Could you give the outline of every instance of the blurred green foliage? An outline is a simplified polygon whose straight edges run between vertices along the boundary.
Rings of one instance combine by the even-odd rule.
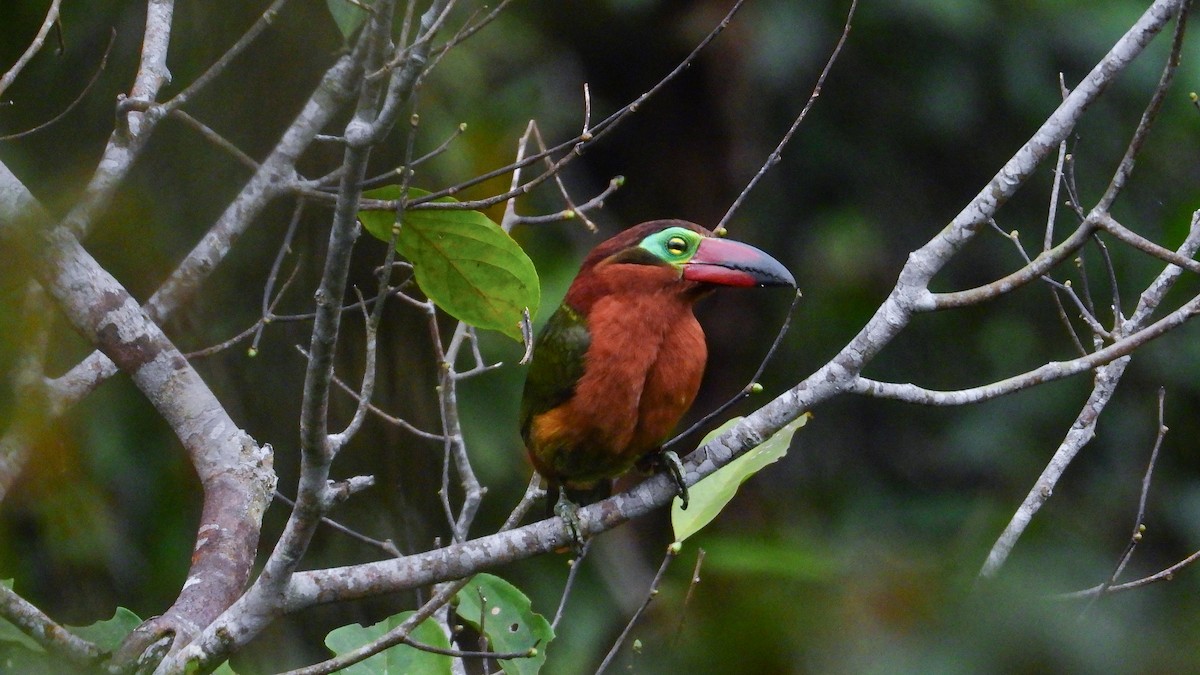
[[[1124,578],[1151,574],[1200,548],[1200,424],[1200,342],[1187,326],[1137,355],[1094,440],[1071,468],[996,583],[977,588],[973,579],[987,551],[1064,434],[1091,386],[1086,376],[972,407],[946,410],[842,397],[818,409],[785,458],[746,484],[720,518],[687,544],[635,635],[644,647],[617,660],[639,672],[1180,672],[1200,669],[1200,570],[1184,570],[1174,581],[1087,605],[1049,597],[1107,579],[1132,527],[1141,476],[1156,434],[1156,388],[1165,385],[1168,434],[1148,503],[1146,535]],[[793,330],[745,412],[805,376],[844,345],[883,300],[908,252],[931,237],[977,192],[1061,100],[1057,77],[1076,83],[1149,4],[1132,0],[907,0],[861,4],[848,45],[798,136],[734,221],[733,232],[787,263],[805,294]],[[37,446],[33,462],[0,509],[0,576],[63,622],[82,625],[111,615],[118,604],[147,617],[163,611],[183,583],[200,500],[193,474],[170,431],[128,381],[117,377],[78,406]],[[583,124],[583,84],[589,84],[594,121],[641,94],[682,59],[728,8],[724,0],[610,0],[604,3],[528,0],[447,56],[420,91],[418,155],[434,148],[466,121],[468,132],[417,172],[422,187],[451,184],[510,161],[527,120],[535,117],[548,143],[575,135]],[[799,111],[841,29],[847,1],[750,0],[733,24],[691,68],[567,171],[565,178],[579,201],[624,174],[626,184],[596,217],[606,233],[659,216],[715,223]],[[57,126],[0,146],[0,157],[50,209],[60,212],[76,199],[112,127],[115,95],[129,87],[145,9],[138,3],[98,0],[63,6],[62,51],[44,50],[4,97],[0,135],[32,127],[62,111],[88,81],[112,33],[116,44],[95,89]],[[187,129],[167,120],[86,246],[139,298],[147,298],[213,221],[248,176],[245,169]],[[984,307],[920,317],[868,370],[872,376],[939,387],[968,387],[1073,353],[1044,287],[1031,287]],[[323,3],[296,3],[188,111],[258,159],[265,155],[343,42]],[[414,552],[447,535],[437,496],[442,447],[372,420],[335,468],[338,476],[374,474],[378,487],[338,509],[336,518]],[[546,672],[579,673],[595,666],[641,599],[670,535],[665,512],[600,537],[587,561],[547,659]],[[1187,97],[1200,77],[1200,51],[1188,44],[1175,87],[1115,214],[1167,247],[1180,243],[1200,192],[1199,115]],[[255,359],[241,347],[195,362],[237,421],[275,451],[282,492],[294,490],[303,323],[271,325]],[[474,533],[494,530],[523,490],[529,475],[514,423],[523,374],[516,345],[498,335],[482,336],[485,355],[510,365],[462,384],[463,422],[477,470],[489,490]],[[261,291],[292,208],[279,202],[244,237],[191,306],[170,321],[167,332],[187,351],[224,341],[257,319]],[[725,293],[702,306],[712,354],[696,416],[745,386],[787,308],[785,295]],[[1091,110],[1070,141],[1083,202],[1100,195],[1166,58],[1162,36]],[[387,311],[379,404],[425,429],[438,429],[434,368],[423,318],[398,302]],[[268,672],[321,658],[321,638],[335,625],[372,622],[413,605],[413,593],[352,605],[318,608],[274,627],[234,663],[240,673]],[[175,93],[212,64],[266,3],[178,3],[170,62]],[[541,274],[543,317],[557,304],[582,254],[600,239],[572,222],[514,231]],[[309,208],[285,269],[300,271],[279,312],[308,311],[330,214]],[[963,288],[995,278],[1021,264],[1010,241],[986,235],[935,282],[938,289]],[[1052,176],[1047,168],[1002,211],[999,225],[1035,249],[1042,236]],[[535,611],[552,614],[568,569],[563,556],[546,556],[497,571],[532,596]],[[9,265],[0,274],[0,375],[10,373],[19,343],[25,269]],[[0,28],[0,64],[11,64],[41,22],[45,1],[8,0]],[[1112,245],[1122,302],[1129,306],[1161,265]],[[315,542],[309,566],[365,561],[376,553],[330,532]],[[74,364],[89,349],[59,320],[50,352],[53,375]],[[350,380],[361,369],[361,323],[347,321],[338,371]],[[363,238],[352,283],[369,289],[384,245]],[[1082,261],[1101,307],[1111,293],[1095,247]],[[544,188],[519,202],[525,214],[561,210],[554,189]],[[341,157],[333,146],[315,148],[300,170],[320,176]],[[374,156],[375,173],[397,166],[405,144],[399,138]],[[507,189],[503,176],[458,195],[467,200]],[[698,548],[707,550],[700,581],[684,604]],[[284,519],[278,505],[269,512],[263,540],[272,541]],[[11,418],[12,392],[0,389],[0,421]],[[334,420],[347,419],[351,401],[335,397]],[[1188,278],[1167,302],[1200,288]]]

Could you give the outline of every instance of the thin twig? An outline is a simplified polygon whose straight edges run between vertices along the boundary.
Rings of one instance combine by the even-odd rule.
[[[406,645],[429,653],[460,658],[477,658],[501,660],[508,660],[526,658],[532,658],[536,649],[539,645],[540,641],[524,651],[510,652],[476,651],[468,651],[442,648],[416,641],[409,637],[404,637],[401,642]]]
[[[564,614],[566,605],[575,587],[582,564],[590,550],[592,539],[584,540],[584,542],[577,555],[568,562],[570,568],[567,577],[560,595],[560,599],[551,624],[551,629],[556,630]]]
[[[729,222],[751,191],[761,180],[768,170],[780,161],[783,151],[819,97],[825,81],[849,36],[858,0],[852,0],[845,20],[842,32],[832,52],[826,62],[808,99],[791,125],[767,159],[734,201],[713,230],[717,232],[725,232]]]
[[[168,112],[179,109],[192,99],[199,92],[224,72],[227,67],[251,45],[275,20],[279,12],[289,0],[274,0],[245,33],[215,62],[201,75],[181,92],[162,104],[163,109]]]
[[[680,548],[676,542],[668,546],[662,562],[656,574],[653,579],[643,602],[630,619],[596,671],[596,675],[601,675],[610,664],[638,620],[650,603],[658,595],[658,588],[670,564],[678,555]]]
[[[259,339],[265,326],[279,318],[272,312],[295,279],[300,267],[296,266],[280,288],[279,294],[273,298],[261,317],[252,325],[231,338],[209,347],[184,354],[185,358],[190,360],[209,357],[229,349],[249,338],[253,338],[251,345],[246,352],[248,356],[253,357],[258,354]]]
[[[72,102],[54,117],[34,127],[18,133],[0,136],[0,141],[11,141],[39,132],[51,126],[64,118],[81,103],[94,86],[105,69],[116,38],[116,29],[113,30],[100,62],[89,81]]]
[[[1041,274],[1039,279],[1049,285],[1053,291],[1052,295],[1057,300],[1062,315],[1065,316],[1065,311],[1062,307],[1059,292],[1068,296],[1073,302],[1080,313],[1081,318],[1087,323],[1094,333],[1111,340],[1111,334],[1098,320],[1089,306],[1082,302],[1069,282],[1059,282],[1046,274]],[[1012,242],[1028,268],[1033,262],[1021,244],[1018,231],[1005,232],[993,218],[988,220],[993,229]],[[1080,344],[1080,355],[1087,354]],[[1068,326],[1074,335],[1073,328],[1068,321]]]
[[[406,640],[413,630],[454,598],[457,594],[471,580],[467,578],[444,584],[434,593],[433,597],[419,608],[398,626],[390,630],[382,636],[355,649],[319,663],[289,671],[281,675],[324,675],[345,669]]]
[[[1114,593],[1138,589],[1153,583],[1173,580],[1176,573],[1194,563],[1200,559],[1200,551],[1196,551],[1182,560],[1152,575],[1133,581],[1112,585],[1106,588],[1100,585],[1087,589],[1056,595],[1053,599],[1064,600],[1073,600],[1089,598],[1103,592],[1110,595]]]
[[[1122,311],[1119,290],[1119,285],[1117,281],[1115,267],[1111,258],[1108,248],[1100,238],[1095,234],[1093,234],[1093,241],[1101,253],[1101,256],[1108,279],[1112,296],[1112,300],[1110,308],[1113,315],[1113,323],[1114,327],[1118,326],[1122,323],[1124,319]]]
[[[692,599],[695,590],[698,586],[701,580],[700,573],[706,554],[705,549],[699,547],[695,564],[689,582],[689,586],[679,611],[679,619],[676,627],[675,636],[676,642],[681,636],[687,615],[687,610]]]
[[[1131,535],[1125,549],[1122,553],[1112,574],[1099,588],[1081,612],[1081,616],[1087,613],[1095,603],[1115,584],[1131,558],[1146,529],[1144,523],[1147,501],[1154,470],[1162,443],[1168,429],[1165,423],[1165,387],[1160,387],[1158,391],[1158,422],[1155,441],[1142,481],[1137,510]]]
[[[434,649],[411,640],[409,636],[414,629],[448,603],[470,582],[470,576],[439,585],[433,596],[400,625],[376,639],[349,652],[323,662],[292,671],[284,675],[321,675],[338,671],[368,658],[402,642],[430,652]],[[500,532],[508,531],[520,521],[520,517],[538,497],[536,487],[538,479],[535,474],[534,480],[524,496],[506,523],[499,528]],[[531,656],[528,652],[506,654],[452,651],[451,656],[480,656],[486,658],[521,658]]]
[[[331,465],[340,445],[330,432],[329,402],[334,372],[334,359],[340,333],[342,300],[345,296],[354,244],[359,232],[357,217],[360,190],[358,186],[365,174],[372,146],[347,143],[342,160],[346,170],[339,187],[338,199],[333,212],[324,267],[315,297],[316,314],[311,333],[300,408],[300,467],[296,490],[296,501],[283,532],[268,557],[251,591],[276,597],[300,564],[317,526],[332,504],[333,493],[328,481]],[[360,37],[360,43],[365,44],[364,68],[378,62],[380,52],[390,30],[391,2],[381,2],[377,7],[379,13],[372,18]],[[359,103],[345,129],[359,128],[376,117],[377,107],[374,88],[365,85],[360,92]]]
[[[260,167],[259,163],[240,148],[211,128],[179,108],[171,111],[169,116],[184,123],[201,134],[204,138],[231,155],[240,163],[252,171],[257,171]]]
[[[1106,191],[1097,204],[1097,210],[1108,212],[1134,169],[1136,159],[1155,121],[1178,68],[1187,22],[1188,12],[1191,0],[1180,6],[1176,19],[1176,25],[1169,54],[1158,83],[1146,107],[1118,168],[1115,172]]]
[[[586,139],[580,135],[550,148],[546,151],[528,155],[521,161],[495,169],[409,202],[409,207],[440,209],[446,208],[455,209],[462,208],[472,210],[489,207],[528,192],[557,173],[574,158],[582,155],[585,149],[605,136],[675,79],[693,63],[704,49],[725,30],[746,0],[737,0],[720,22],[710,31],[682,61],[648,90],[626,105],[591,127],[590,134]],[[510,173],[516,169],[528,166],[546,157],[561,152],[567,152],[553,167],[513,190],[489,198],[467,202],[434,202],[442,197],[454,195],[464,189]],[[389,205],[381,205],[385,210]]]
[[[425,439],[439,442],[443,442],[443,436],[420,429],[403,419],[389,414],[372,404],[368,404],[368,411],[388,423],[399,427],[417,436]],[[332,382],[338,387],[357,401],[358,391],[334,374]],[[297,351],[304,357],[308,359],[308,352],[300,346],[296,346]]]
[[[503,531],[511,529],[519,524],[534,503],[535,503],[544,496],[544,491],[541,486],[541,479],[540,475],[534,472],[521,499],[510,514],[500,529]]]
[[[374,539],[325,516],[320,519],[320,523],[342,534],[362,543],[380,550],[386,554],[397,558],[403,555],[390,539],[382,540]],[[274,498],[290,508],[295,508],[295,502],[276,490]]]
[[[28,63],[43,47],[46,37],[53,26],[58,23],[61,0],[52,0],[42,24],[27,48],[17,60],[0,78],[0,97],[4,93]]]
[[[715,418],[722,414],[734,405],[761,388],[759,381],[768,364],[780,345],[790,326],[791,320],[802,294],[797,291],[781,326],[773,342],[750,381],[745,387],[723,404],[706,415],[685,430],[663,444],[662,449],[664,451],[683,440]]]
[[[384,173],[364,181],[363,185],[364,189],[375,187],[403,177],[405,172],[445,152],[456,139],[464,133],[467,127],[467,123],[460,123],[452,134],[445,139],[441,144],[429,152],[403,165],[394,168]]]
[[[1043,251],[1049,251],[1053,246],[1054,235],[1061,190],[1064,183],[1064,167],[1068,151],[1066,139],[1059,144],[1059,150],[1053,175],[1053,183],[1047,213],[1047,218],[1043,241]],[[1050,294],[1058,317],[1077,352],[1081,356],[1087,353],[1072,322],[1067,314],[1059,292],[1052,287]],[[1060,71],[1059,76],[1059,83],[1061,95],[1065,99],[1070,93],[1065,84],[1065,78]]]

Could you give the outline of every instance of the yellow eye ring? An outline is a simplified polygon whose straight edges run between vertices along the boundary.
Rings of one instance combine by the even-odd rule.
[[[684,254],[687,251],[688,247],[687,241],[682,237],[678,236],[673,236],[666,243],[666,250],[671,254],[677,256]]]

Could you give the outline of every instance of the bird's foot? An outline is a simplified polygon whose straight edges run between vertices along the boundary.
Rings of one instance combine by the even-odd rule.
[[[682,463],[676,452],[669,450],[665,450],[659,454],[659,462],[663,465],[675,484],[678,495],[681,501],[681,508],[686,510],[689,503],[689,494],[687,485],[684,479],[684,472]]]
[[[578,513],[578,505],[566,496],[565,489],[560,494],[554,508],[554,513],[563,520],[571,548],[577,555],[581,554],[584,544]]]

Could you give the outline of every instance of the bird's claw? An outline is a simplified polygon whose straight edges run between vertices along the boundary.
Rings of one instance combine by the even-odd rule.
[[[558,500],[554,507],[554,513],[563,520],[572,550],[578,555],[582,552],[584,541],[578,515],[578,505],[567,497],[564,490],[560,495]]]
[[[684,479],[684,472],[682,463],[676,452],[669,450],[665,450],[660,455],[660,461],[665,467],[676,487],[678,495],[681,501],[681,509],[686,510],[689,503],[689,494],[687,485]]]

